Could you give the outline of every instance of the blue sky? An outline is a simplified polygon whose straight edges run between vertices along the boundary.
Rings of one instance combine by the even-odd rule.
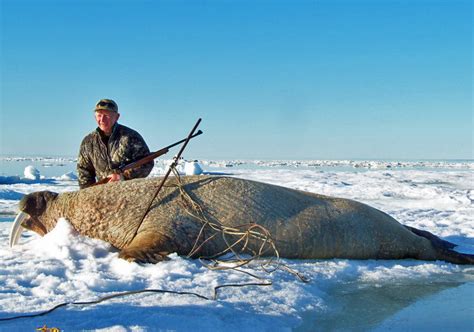
[[[121,115],[120,122],[139,131],[153,151],[184,137],[198,118],[204,118],[200,128],[206,133],[190,145],[184,157],[198,159],[347,159],[351,158],[392,159],[473,159],[472,58],[472,2],[459,0],[341,1],[336,0],[304,1],[225,1],[119,1],[106,0],[60,1],[1,0],[1,78],[0,153],[11,155],[76,155],[82,138],[96,127],[92,109],[98,98],[111,98],[117,101]]]

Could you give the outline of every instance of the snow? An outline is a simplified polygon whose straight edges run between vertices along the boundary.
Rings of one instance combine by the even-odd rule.
[[[39,180],[40,178],[40,172],[38,169],[31,165],[30,165],[26,167],[24,171],[24,176],[26,179],[33,180]]]
[[[185,330],[274,331],[353,330],[397,331],[416,330],[474,330],[474,267],[455,265],[440,261],[428,262],[409,260],[388,261],[324,260],[281,260],[288,266],[309,278],[311,282],[305,283],[282,269],[266,275],[257,264],[243,269],[259,276],[262,280],[234,270],[221,271],[209,270],[198,261],[171,254],[169,260],[156,265],[129,263],[118,258],[118,252],[105,242],[84,237],[76,233],[65,219],[61,219],[54,230],[42,238],[32,232],[25,232],[18,246],[8,248],[9,231],[19,201],[24,194],[40,190],[63,192],[77,189],[74,162],[66,158],[50,159],[17,157],[6,160],[8,173],[0,177],[0,217],[0,243],[0,319],[27,313],[36,313],[48,310],[60,303],[91,301],[120,292],[149,289],[196,293],[210,299],[203,299],[192,294],[145,293],[119,297],[93,305],[71,305],[60,308],[44,316],[0,322],[0,330],[34,330],[45,325],[66,330],[144,331],[155,330]],[[225,174],[323,194],[355,199],[385,211],[404,224],[427,230],[459,245],[458,250],[474,254],[474,161],[409,162],[385,161],[238,161],[199,161],[205,174]],[[32,164],[43,174],[53,169],[43,165],[54,164],[58,173],[30,180],[13,175],[27,163]],[[225,284],[255,283],[272,282],[271,286],[228,287],[219,289],[217,300],[212,300],[214,287]],[[152,171],[153,176],[162,175],[171,161],[160,160]]]
[[[197,160],[195,161],[187,161],[184,166],[184,173],[189,176],[192,175],[199,175],[203,173],[202,167],[201,166]]]

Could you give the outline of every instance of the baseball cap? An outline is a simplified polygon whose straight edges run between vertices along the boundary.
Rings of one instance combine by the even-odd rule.
[[[94,111],[103,110],[107,110],[115,112],[118,112],[118,107],[115,101],[114,101],[110,99],[100,99],[96,104]]]

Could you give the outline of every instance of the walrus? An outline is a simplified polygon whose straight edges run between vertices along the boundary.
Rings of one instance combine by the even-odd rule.
[[[106,241],[119,250],[119,258],[142,263],[156,263],[165,259],[168,253],[198,257],[212,257],[225,251],[234,235],[216,236],[215,231],[203,223],[204,219],[223,226],[231,230],[242,229],[242,225],[257,225],[267,230],[280,257],[299,259],[403,259],[440,260],[460,264],[474,264],[474,255],[459,253],[452,250],[456,245],[443,240],[428,232],[403,225],[384,212],[354,200],[332,197],[239,178],[219,176],[170,177],[155,199],[150,202],[162,178],[138,179],[91,187],[77,191],[59,194],[48,191],[35,192],[24,196],[19,203],[19,213],[12,227],[10,245],[16,244],[23,228],[31,230],[43,236],[54,228],[59,217],[65,217],[76,231],[84,235]],[[244,253],[255,254],[262,246],[262,239],[257,237],[237,244]],[[203,209],[199,213],[186,199],[178,184],[195,204]],[[265,251],[269,255],[275,255],[273,251]]]

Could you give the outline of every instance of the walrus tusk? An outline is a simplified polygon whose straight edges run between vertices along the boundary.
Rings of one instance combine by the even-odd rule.
[[[15,219],[15,220],[12,226],[10,234],[9,243],[10,247],[12,247],[18,243],[19,239],[20,238],[23,231],[23,229],[22,224],[25,219],[29,217],[28,214],[27,214],[23,212],[19,212]]]

